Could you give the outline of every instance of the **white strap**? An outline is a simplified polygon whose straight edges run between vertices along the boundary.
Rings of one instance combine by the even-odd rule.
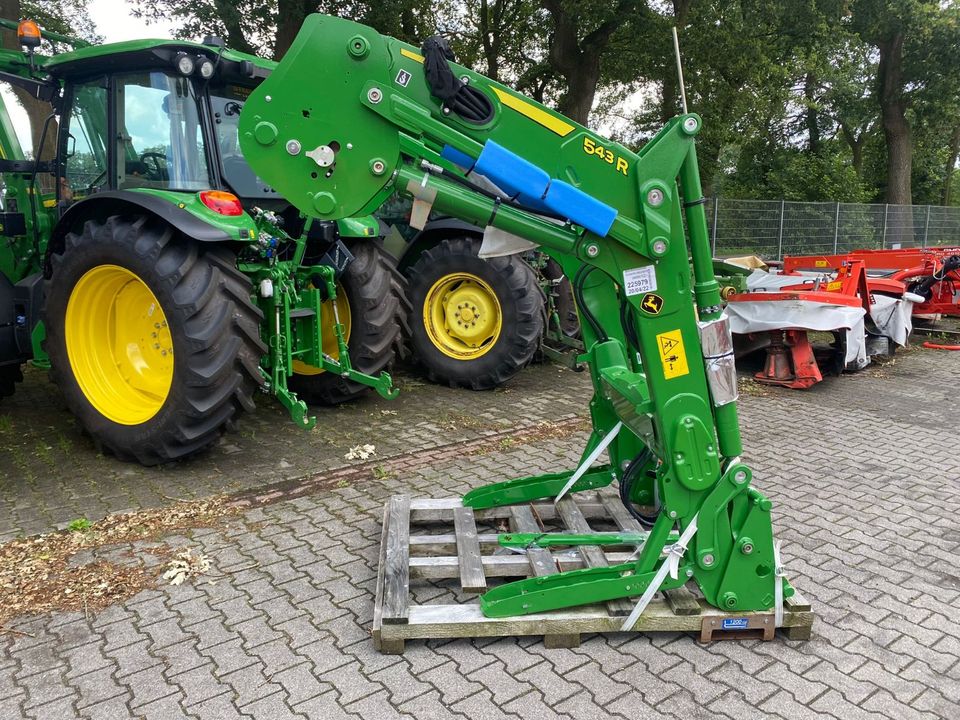
[[[609,445],[617,436],[623,425],[622,421],[618,421],[608,434],[604,437],[598,445],[582,463],[571,477],[554,500],[554,504],[560,501],[574,484],[583,476],[596,460],[606,449]]]
[[[666,557],[649,585],[621,627],[621,631],[628,631],[633,627],[653,597],[659,590],[668,573],[675,580],[678,576],[679,563],[685,553],[687,546],[697,529],[698,513],[693,518],[675,544],[663,547]]]
[[[783,595],[783,579],[786,575],[785,570],[781,562],[780,549],[780,542],[775,542],[773,549],[773,553],[775,566],[774,577],[775,586],[774,590],[775,602],[775,627],[782,627],[783,621],[783,604],[784,600]]]

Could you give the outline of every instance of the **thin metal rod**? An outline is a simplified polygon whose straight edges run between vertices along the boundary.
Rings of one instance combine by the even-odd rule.
[[[679,42],[676,26],[672,26],[672,32],[679,83],[679,87],[681,95],[683,113],[687,115],[688,111],[682,67]]]

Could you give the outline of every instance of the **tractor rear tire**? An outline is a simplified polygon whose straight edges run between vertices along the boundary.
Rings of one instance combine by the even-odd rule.
[[[380,240],[365,239],[351,242],[348,247],[354,258],[339,279],[338,307],[342,322],[347,312],[350,319],[346,336],[352,367],[361,372],[375,376],[391,367],[395,359],[403,356],[403,332],[407,325],[409,306],[404,290],[404,282],[393,259],[384,249]],[[369,392],[369,387],[341,377],[333,373],[303,368],[288,379],[288,387],[307,403],[331,406],[350,401]],[[333,337],[332,325],[325,324],[322,330],[324,337]]]
[[[477,390],[492,389],[504,383],[531,362],[539,346],[544,329],[544,298],[532,268],[517,255],[481,259],[478,255],[481,243],[479,238],[466,236],[446,239],[423,252],[408,272],[408,290],[414,314],[411,337],[413,353],[432,381]]]
[[[16,383],[21,382],[23,379],[21,368],[19,364],[9,364],[0,367],[0,398],[8,397],[14,394]]]
[[[98,446],[122,459],[153,465],[183,459],[210,446],[243,410],[253,410],[253,394],[260,380],[259,361],[266,348],[258,335],[262,313],[251,301],[252,288],[249,279],[236,268],[235,256],[227,247],[203,244],[183,236],[156,216],[126,215],[86,222],[81,233],[67,233],[63,249],[51,255],[51,273],[46,285],[45,328],[52,380],[59,386],[67,405]]]

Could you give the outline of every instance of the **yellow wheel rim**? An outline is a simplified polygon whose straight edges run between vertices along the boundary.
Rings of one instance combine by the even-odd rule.
[[[100,265],[86,272],[73,288],[67,305],[64,328],[67,355],[74,376],[83,394],[94,408],[109,420],[122,425],[137,425],[148,421],[161,409],[170,391],[174,370],[173,340],[163,309],[153,293],[140,277],[125,268],[114,265]]]
[[[328,300],[321,303],[320,325],[321,329],[321,345],[323,353],[339,361],[339,348],[334,331],[335,319],[332,300]],[[344,325],[344,332],[345,340],[349,342],[352,324],[349,303],[346,298],[342,285],[338,283],[336,287],[338,300],[337,307],[341,323]],[[326,371],[323,369],[309,365],[299,360],[293,360],[292,367],[294,373],[302,375],[316,375]]]
[[[423,321],[428,336],[433,344],[447,356],[461,360],[473,360],[486,354],[496,343],[502,328],[502,316],[500,304],[495,292],[489,284],[477,276],[467,273],[454,273],[441,277],[430,289],[423,304]]]

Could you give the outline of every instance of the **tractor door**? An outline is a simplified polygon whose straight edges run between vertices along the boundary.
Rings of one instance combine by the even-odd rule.
[[[63,178],[60,184],[60,207],[61,211],[73,203],[83,199],[106,187],[108,182],[108,81],[106,77],[99,77],[72,85],[67,92],[68,110],[65,115],[64,129],[61,150]]]
[[[14,283],[37,271],[43,245],[52,222],[56,204],[55,157],[57,145],[58,126],[56,110],[53,101],[56,96],[52,85],[0,72],[0,272]]]

